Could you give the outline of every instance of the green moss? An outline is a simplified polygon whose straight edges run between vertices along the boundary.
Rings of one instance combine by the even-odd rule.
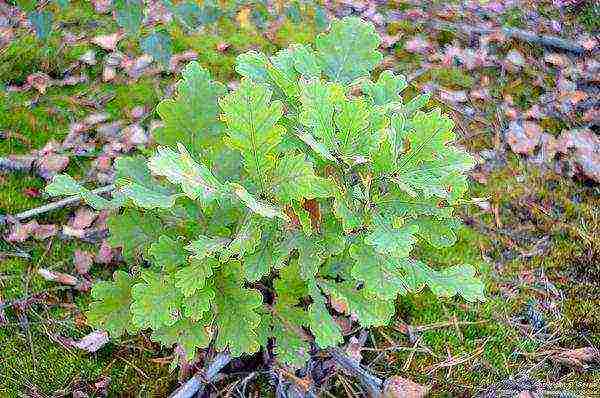
[[[594,1],[590,1],[582,5],[580,10],[578,8],[575,14],[578,23],[584,26],[590,33],[597,34],[600,30],[600,4]]]
[[[454,89],[464,89],[473,87],[475,81],[473,76],[466,73],[462,68],[454,67],[449,67],[447,68],[435,68],[430,70],[429,75],[425,77],[433,80],[444,87]]]
[[[136,106],[143,105],[147,105],[153,107],[158,103],[162,95],[162,91],[157,81],[151,77],[142,77],[137,82],[128,84],[113,83],[103,86],[101,95],[111,95],[115,96],[106,104],[105,110],[111,114],[116,119],[122,118],[127,116],[127,112]]]
[[[286,20],[283,24],[277,31],[276,36],[274,41],[277,46],[284,48],[293,43],[300,43],[305,44],[313,42],[316,35],[316,28],[311,24],[305,23],[300,26],[291,22]]]

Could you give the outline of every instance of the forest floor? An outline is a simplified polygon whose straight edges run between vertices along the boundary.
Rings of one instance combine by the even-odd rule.
[[[461,263],[475,264],[486,283],[486,302],[468,305],[459,298],[437,299],[428,292],[399,298],[393,325],[372,329],[361,352],[363,365],[382,378],[397,374],[429,387],[432,396],[538,396],[555,391],[591,396],[600,389],[600,145],[600,6],[594,1],[491,0],[487,1],[360,1],[326,2],[319,8],[302,2],[275,2],[274,10],[258,2],[236,2],[228,12],[212,21],[174,15],[159,1],[148,1],[143,28],[136,34],[123,34],[109,9],[110,0],[41,1],[36,10],[53,12],[52,30],[46,34],[43,21],[30,18],[37,2],[22,0],[17,5],[0,2],[0,215],[12,215],[50,202],[42,190],[50,177],[63,170],[97,187],[110,182],[112,159],[118,151],[149,151],[158,116],[154,110],[158,101],[171,95],[184,62],[195,58],[221,82],[237,79],[233,67],[236,54],[255,48],[270,54],[291,42],[311,43],[330,18],[354,14],[372,21],[384,36],[386,56],[382,68],[405,74],[411,81],[406,98],[427,90],[434,95],[429,107],[441,107],[455,122],[460,144],[479,160],[470,180],[471,203],[460,208],[464,224],[456,246],[440,251],[421,245],[438,267]],[[77,206],[42,214],[34,223],[6,226],[0,241],[0,396],[166,396],[177,387],[182,374],[170,366],[173,353],[152,343],[144,333],[109,343],[93,354],[72,344],[92,332],[84,317],[90,294],[42,278],[39,268],[77,276],[81,280],[108,279],[114,270],[123,266],[103,244],[106,217]],[[261,376],[241,393],[238,385],[251,371],[235,361],[227,369],[218,395],[259,396],[269,378]],[[170,67],[161,67],[143,52],[140,40],[156,30],[171,36]],[[327,396],[362,396],[359,382],[339,371]],[[544,34],[566,39],[559,49],[538,40]],[[94,141],[72,142],[80,131],[89,132]],[[519,36],[519,28],[534,36]]]

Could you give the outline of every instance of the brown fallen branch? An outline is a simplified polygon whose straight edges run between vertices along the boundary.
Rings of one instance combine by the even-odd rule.
[[[74,276],[64,273],[53,271],[43,268],[39,268],[37,272],[41,277],[48,281],[59,283],[64,285],[71,286],[75,289],[81,291],[89,291],[91,287],[91,283],[85,280],[81,280]]]
[[[4,224],[8,221],[17,220],[15,221],[20,221],[61,208],[77,204],[81,201],[81,197],[79,195],[75,195],[36,208],[25,211],[15,215],[8,215],[4,216],[0,215],[0,226]],[[106,186],[95,189],[89,192],[99,195],[112,192],[115,188],[114,183]]]
[[[336,363],[345,370],[359,379],[361,383],[367,390],[369,396],[373,398],[378,398],[382,397],[383,384],[384,384],[383,380],[373,375],[362,367],[359,363],[349,357],[342,351],[338,348],[334,348],[328,351]]]
[[[230,355],[226,353],[219,353],[205,371],[199,371],[190,379],[169,396],[169,398],[190,398],[196,394],[201,395],[203,392],[207,384],[211,383],[216,377],[219,372],[231,361]]]
[[[431,26],[436,29],[443,30],[450,30],[461,31],[467,34],[490,34],[499,31],[503,33],[507,37],[522,41],[547,47],[551,47],[578,54],[583,54],[586,50],[582,45],[574,41],[562,38],[557,36],[543,35],[521,29],[509,27],[503,27],[495,29],[464,25],[462,24],[456,24],[440,21],[432,21]]]

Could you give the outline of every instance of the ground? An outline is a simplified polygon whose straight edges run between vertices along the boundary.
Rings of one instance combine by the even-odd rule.
[[[600,383],[600,373],[594,363],[570,364],[553,356],[551,350],[593,347],[600,345],[600,211],[600,185],[581,173],[564,173],[551,165],[533,163],[530,155],[513,153],[503,137],[509,121],[502,107],[510,95],[512,107],[522,113],[539,102],[545,88],[553,86],[558,76],[530,61],[548,52],[540,46],[507,39],[495,45],[498,57],[505,57],[513,48],[528,57],[522,69],[483,67],[474,71],[459,65],[437,63],[412,80],[407,98],[432,84],[454,91],[476,90],[486,78],[491,98],[469,101],[480,112],[474,115],[436,95],[429,106],[440,106],[455,120],[461,144],[472,153],[494,150],[495,164],[470,180],[470,199],[459,210],[464,223],[456,246],[442,251],[423,245],[418,249],[440,267],[462,263],[474,264],[485,281],[487,301],[470,305],[459,299],[437,299],[428,292],[398,298],[396,314],[391,326],[373,329],[363,354],[363,364],[383,378],[398,374],[430,387],[432,396],[471,396],[512,377],[543,383],[569,382]],[[41,291],[47,294],[43,305],[6,308],[8,323],[0,328],[0,395],[11,397],[27,391],[46,395],[87,388],[109,375],[109,396],[165,396],[177,387],[179,372],[170,367],[171,350],[158,348],[144,333],[110,343],[95,354],[63,346],[57,336],[79,339],[91,331],[83,314],[90,295],[62,288],[35,273],[39,267],[74,274],[72,260],[75,249],[96,251],[96,245],[58,235],[42,241],[30,239],[22,243],[0,241],[0,302],[8,303]],[[118,27],[110,14],[97,14],[91,2],[77,0],[61,11],[58,4],[50,4],[58,24],[76,36],[86,37],[68,46],[60,29],[53,30],[44,49],[27,28],[18,28],[12,41],[0,49],[0,144],[0,156],[24,154],[43,147],[49,140],[63,141],[71,124],[94,110],[77,99],[110,98],[103,109],[113,120],[130,118],[129,112],[140,104],[152,110],[179,77],[171,73],[101,82],[102,64],[87,67],[88,83],[49,87],[44,94],[32,89],[18,93],[7,88],[24,84],[31,73],[42,71],[55,79],[63,76],[63,71],[89,49],[97,50],[99,60],[107,53],[88,41],[91,36],[113,33]],[[242,19],[223,18],[203,29],[190,33],[174,22],[164,25],[173,40],[173,53],[196,50],[199,62],[221,81],[235,79],[234,56],[251,48],[271,52],[292,42],[311,42],[319,29],[313,19],[295,23],[291,7],[286,20],[268,36]],[[389,66],[409,76],[431,60],[428,52],[409,51],[404,44],[414,37],[425,37],[435,51],[465,38],[455,31],[433,31],[423,23],[411,23],[405,20],[386,23],[387,34],[400,36],[390,50]],[[28,172],[0,172],[0,214],[14,214],[47,203],[48,197],[36,193],[44,188],[45,180]],[[545,18],[561,20],[566,37],[598,33],[599,7],[592,1],[559,10],[549,2],[534,2],[534,8]],[[524,9],[506,6],[500,13],[504,26],[531,27],[531,5]],[[560,117],[543,117],[538,124],[554,138],[575,123]],[[95,155],[71,156],[67,172],[76,176],[85,176]],[[352,395],[358,381],[339,373],[333,391],[335,396]],[[40,224],[64,224],[74,211],[71,207],[37,217]],[[137,56],[141,54],[137,37],[128,37],[119,43],[119,51]],[[94,265],[91,272],[92,279],[108,279],[114,267]],[[404,11],[416,8],[399,0],[389,3],[389,9]],[[418,6],[425,14],[440,6],[435,2]],[[535,83],[541,72],[545,85]]]

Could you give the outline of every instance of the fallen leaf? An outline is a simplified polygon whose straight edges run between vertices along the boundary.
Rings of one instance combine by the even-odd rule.
[[[56,225],[52,224],[40,224],[37,229],[34,230],[33,233],[34,238],[38,240],[44,240],[52,236],[56,235],[57,231],[58,230]]]
[[[463,90],[458,91],[446,89],[440,89],[440,99],[445,102],[456,103],[463,103],[467,101],[468,100],[466,92]]]
[[[26,80],[28,84],[42,94],[45,94],[47,87],[51,84],[51,80],[49,76],[44,73],[38,72],[32,74],[28,76]]]
[[[360,364],[362,360],[362,357],[361,350],[363,346],[360,341],[356,337],[352,336],[349,340],[348,344],[346,346],[346,355],[355,361]]]
[[[28,187],[30,188],[27,188],[23,189],[23,194],[31,198],[35,198],[40,196],[40,191],[36,188]]]
[[[47,180],[51,179],[57,174],[62,171],[68,166],[69,162],[69,156],[63,155],[50,153],[43,156],[37,163],[38,174],[43,178]]]
[[[59,283],[65,285],[72,286],[76,289],[82,291],[89,291],[91,287],[90,283],[86,281],[81,281],[74,276],[64,273],[53,271],[43,268],[39,268],[37,272],[41,277],[48,281]]]
[[[78,274],[83,275],[87,275],[93,263],[94,256],[89,252],[78,249],[74,253],[73,260],[75,268]]]
[[[90,49],[80,56],[79,59],[82,62],[88,65],[92,66],[97,64],[96,55],[96,54],[95,50],[91,49]]]
[[[91,42],[108,51],[114,51],[118,43],[122,36],[120,32],[116,32],[108,35],[102,35],[96,36],[91,39]]]
[[[568,149],[574,149],[574,159],[584,175],[600,183],[600,138],[589,129],[575,129],[563,132],[559,138],[558,149],[563,153],[568,153]]]
[[[514,49],[513,49],[506,55],[506,60],[510,63],[515,66],[522,67],[525,63],[525,59],[522,54],[518,51]]]
[[[90,127],[104,122],[110,119],[111,115],[109,113],[105,112],[98,112],[90,114],[83,119],[83,122],[85,125]]]
[[[109,82],[116,78],[116,68],[109,66],[105,65],[102,72],[102,81],[105,82]]]
[[[427,54],[433,50],[432,44],[428,41],[419,36],[417,36],[410,40],[405,43],[405,50],[409,52],[423,54]]]
[[[223,53],[225,52],[230,48],[230,44],[225,42],[219,42],[216,47],[218,49],[216,50]]]
[[[98,251],[95,258],[95,262],[101,264],[109,264],[113,261],[114,257],[114,253],[112,248],[110,247],[106,241],[107,240],[103,240]]]
[[[38,223],[35,219],[25,224],[15,223],[11,226],[9,234],[7,235],[5,239],[10,242],[22,242],[26,240],[30,237],[34,230],[40,227]]]
[[[101,14],[105,14],[109,12],[111,10],[112,6],[112,0],[90,0],[93,5],[96,12]]]
[[[578,368],[585,368],[589,367],[589,362],[597,362],[600,358],[600,353],[597,348],[591,347],[580,347],[582,348],[568,349],[564,349],[551,356],[552,360],[558,362],[567,366]]]
[[[81,340],[74,342],[73,346],[89,352],[93,353],[97,351],[101,348],[108,343],[109,339],[108,332],[101,330],[97,330],[83,337]]]
[[[535,148],[539,144],[542,133],[541,128],[536,123],[529,121],[511,121],[507,133],[507,140],[513,152],[520,154],[531,154]]]
[[[564,68],[570,61],[569,60],[565,55],[556,53],[549,53],[551,54],[546,54],[544,57],[544,61],[555,66],[560,68]]]
[[[428,394],[429,388],[421,385],[403,377],[399,376],[393,376],[384,381],[383,396],[385,398],[423,398]]]

